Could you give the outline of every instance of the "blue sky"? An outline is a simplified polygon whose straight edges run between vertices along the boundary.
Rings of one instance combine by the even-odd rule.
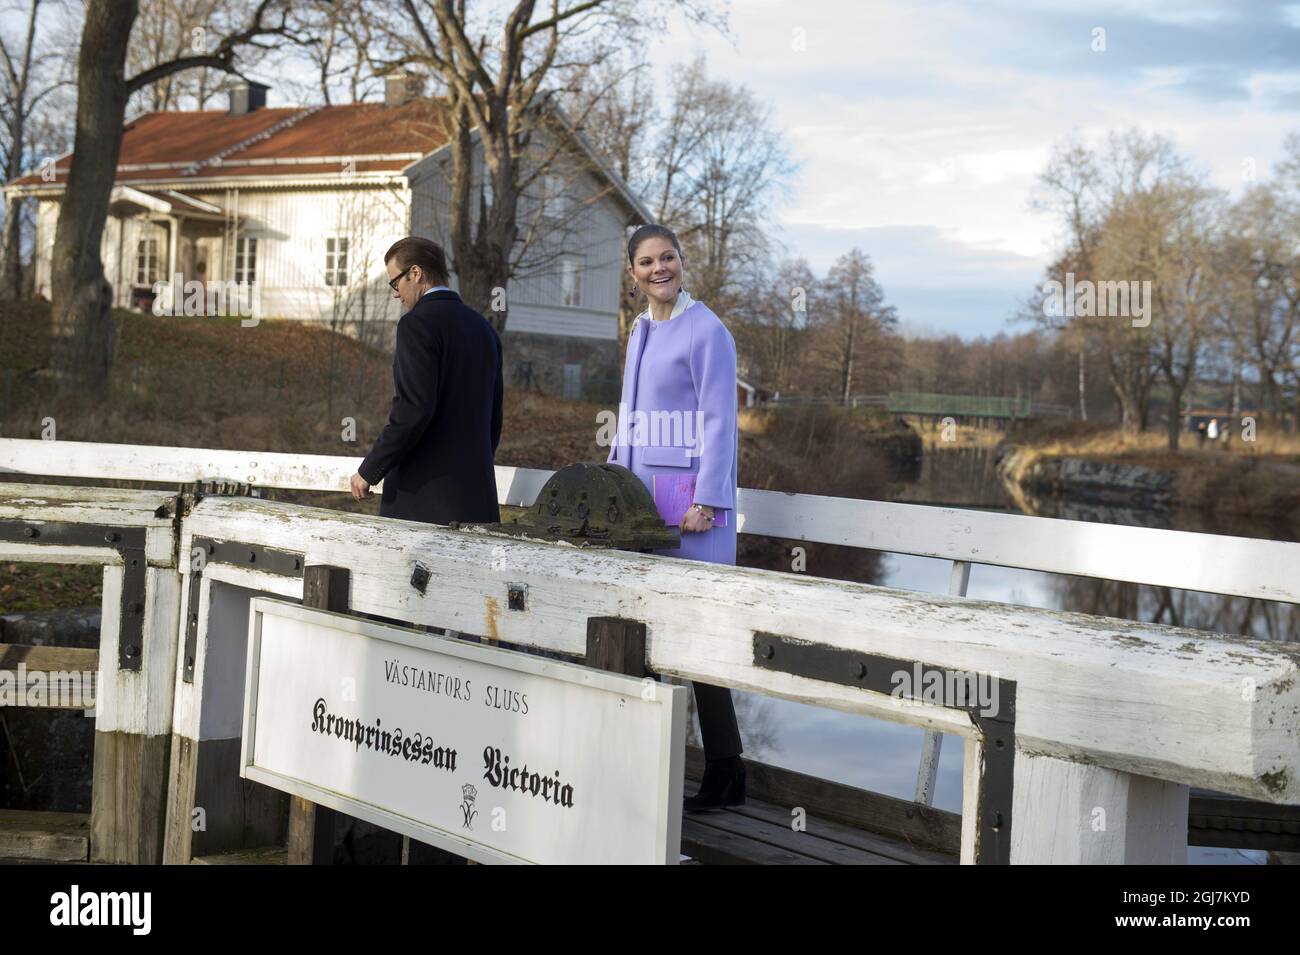
[[[1060,0],[732,0],[730,40],[678,24],[653,53],[652,63],[683,63],[703,51],[712,74],[746,84],[765,100],[801,168],[788,202],[776,211],[779,240],[822,272],[843,252],[857,245],[874,258],[881,283],[908,331],[973,336],[1024,328],[1007,320],[1030,294],[1060,241],[1060,223],[1030,207],[1036,179],[1056,142],[1072,132],[1097,143],[1110,131],[1135,126],[1170,136],[1214,184],[1236,195],[1242,189],[1244,163],[1252,161],[1258,178],[1267,178],[1288,132],[1300,129],[1300,5],[1252,0],[1077,3]],[[1093,51],[1097,28],[1104,29],[1105,51]]]

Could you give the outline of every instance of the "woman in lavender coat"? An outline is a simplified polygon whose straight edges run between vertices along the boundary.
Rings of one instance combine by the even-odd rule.
[[[707,306],[694,300],[682,287],[682,255],[676,235],[660,225],[645,225],[636,230],[628,242],[629,269],[637,290],[649,303],[629,334],[617,433],[608,461],[631,469],[654,495],[657,481],[683,484],[683,477],[694,476],[694,492],[680,521],[681,547],[657,552],[663,555],[734,565],[736,556],[735,502],[737,479],[738,444],[735,342],[725,326]],[[684,809],[692,812],[745,802],[745,771],[740,756],[742,749],[730,689],[695,683],[694,690],[707,766],[698,795],[685,798]]]

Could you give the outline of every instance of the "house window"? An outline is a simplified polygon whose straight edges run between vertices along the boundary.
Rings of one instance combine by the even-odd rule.
[[[325,241],[326,254],[325,259],[325,285],[330,286],[346,286],[348,282],[348,263],[349,237],[327,237]]]
[[[577,307],[582,305],[582,263],[578,258],[566,257],[561,262],[561,303],[566,306]]]
[[[546,177],[545,182],[547,215],[555,219],[563,219],[570,213],[570,198],[564,177],[553,173]]]
[[[234,274],[234,281],[238,284],[253,284],[256,280],[258,244],[258,239],[253,237],[240,237],[236,243]]]
[[[159,240],[156,238],[138,239],[136,258],[136,286],[152,286],[158,281],[159,261]]]

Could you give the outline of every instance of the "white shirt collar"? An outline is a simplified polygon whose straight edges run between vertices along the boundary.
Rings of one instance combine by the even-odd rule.
[[[680,289],[678,296],[671,313],[669,317],[666,321],[670,321],[680,315],[696,302],[685,289]],[[649,305],[642,316],[648,320],[653,321],[650,314]]]
[[[452,291],[449,287],[442,285],[438,285],[428,289],[424,294],[423,292],[421,297],[432,292],[441,291]]]

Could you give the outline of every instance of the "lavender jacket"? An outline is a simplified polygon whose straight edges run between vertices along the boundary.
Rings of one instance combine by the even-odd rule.
[[[657,322],[645,316],[639,317],[628,339],[617,434],[607,461],[630,468],[652,492],[654,474],[696,474],[694,502],[714,507],[719,522],[726,511],[726,524],[700,533],[682,532],[682,546],[659,554],[734,565],[736,557],[735,505],[738,453],[736,354],[734,339],[718,317],[698,300],[672,319]]]

